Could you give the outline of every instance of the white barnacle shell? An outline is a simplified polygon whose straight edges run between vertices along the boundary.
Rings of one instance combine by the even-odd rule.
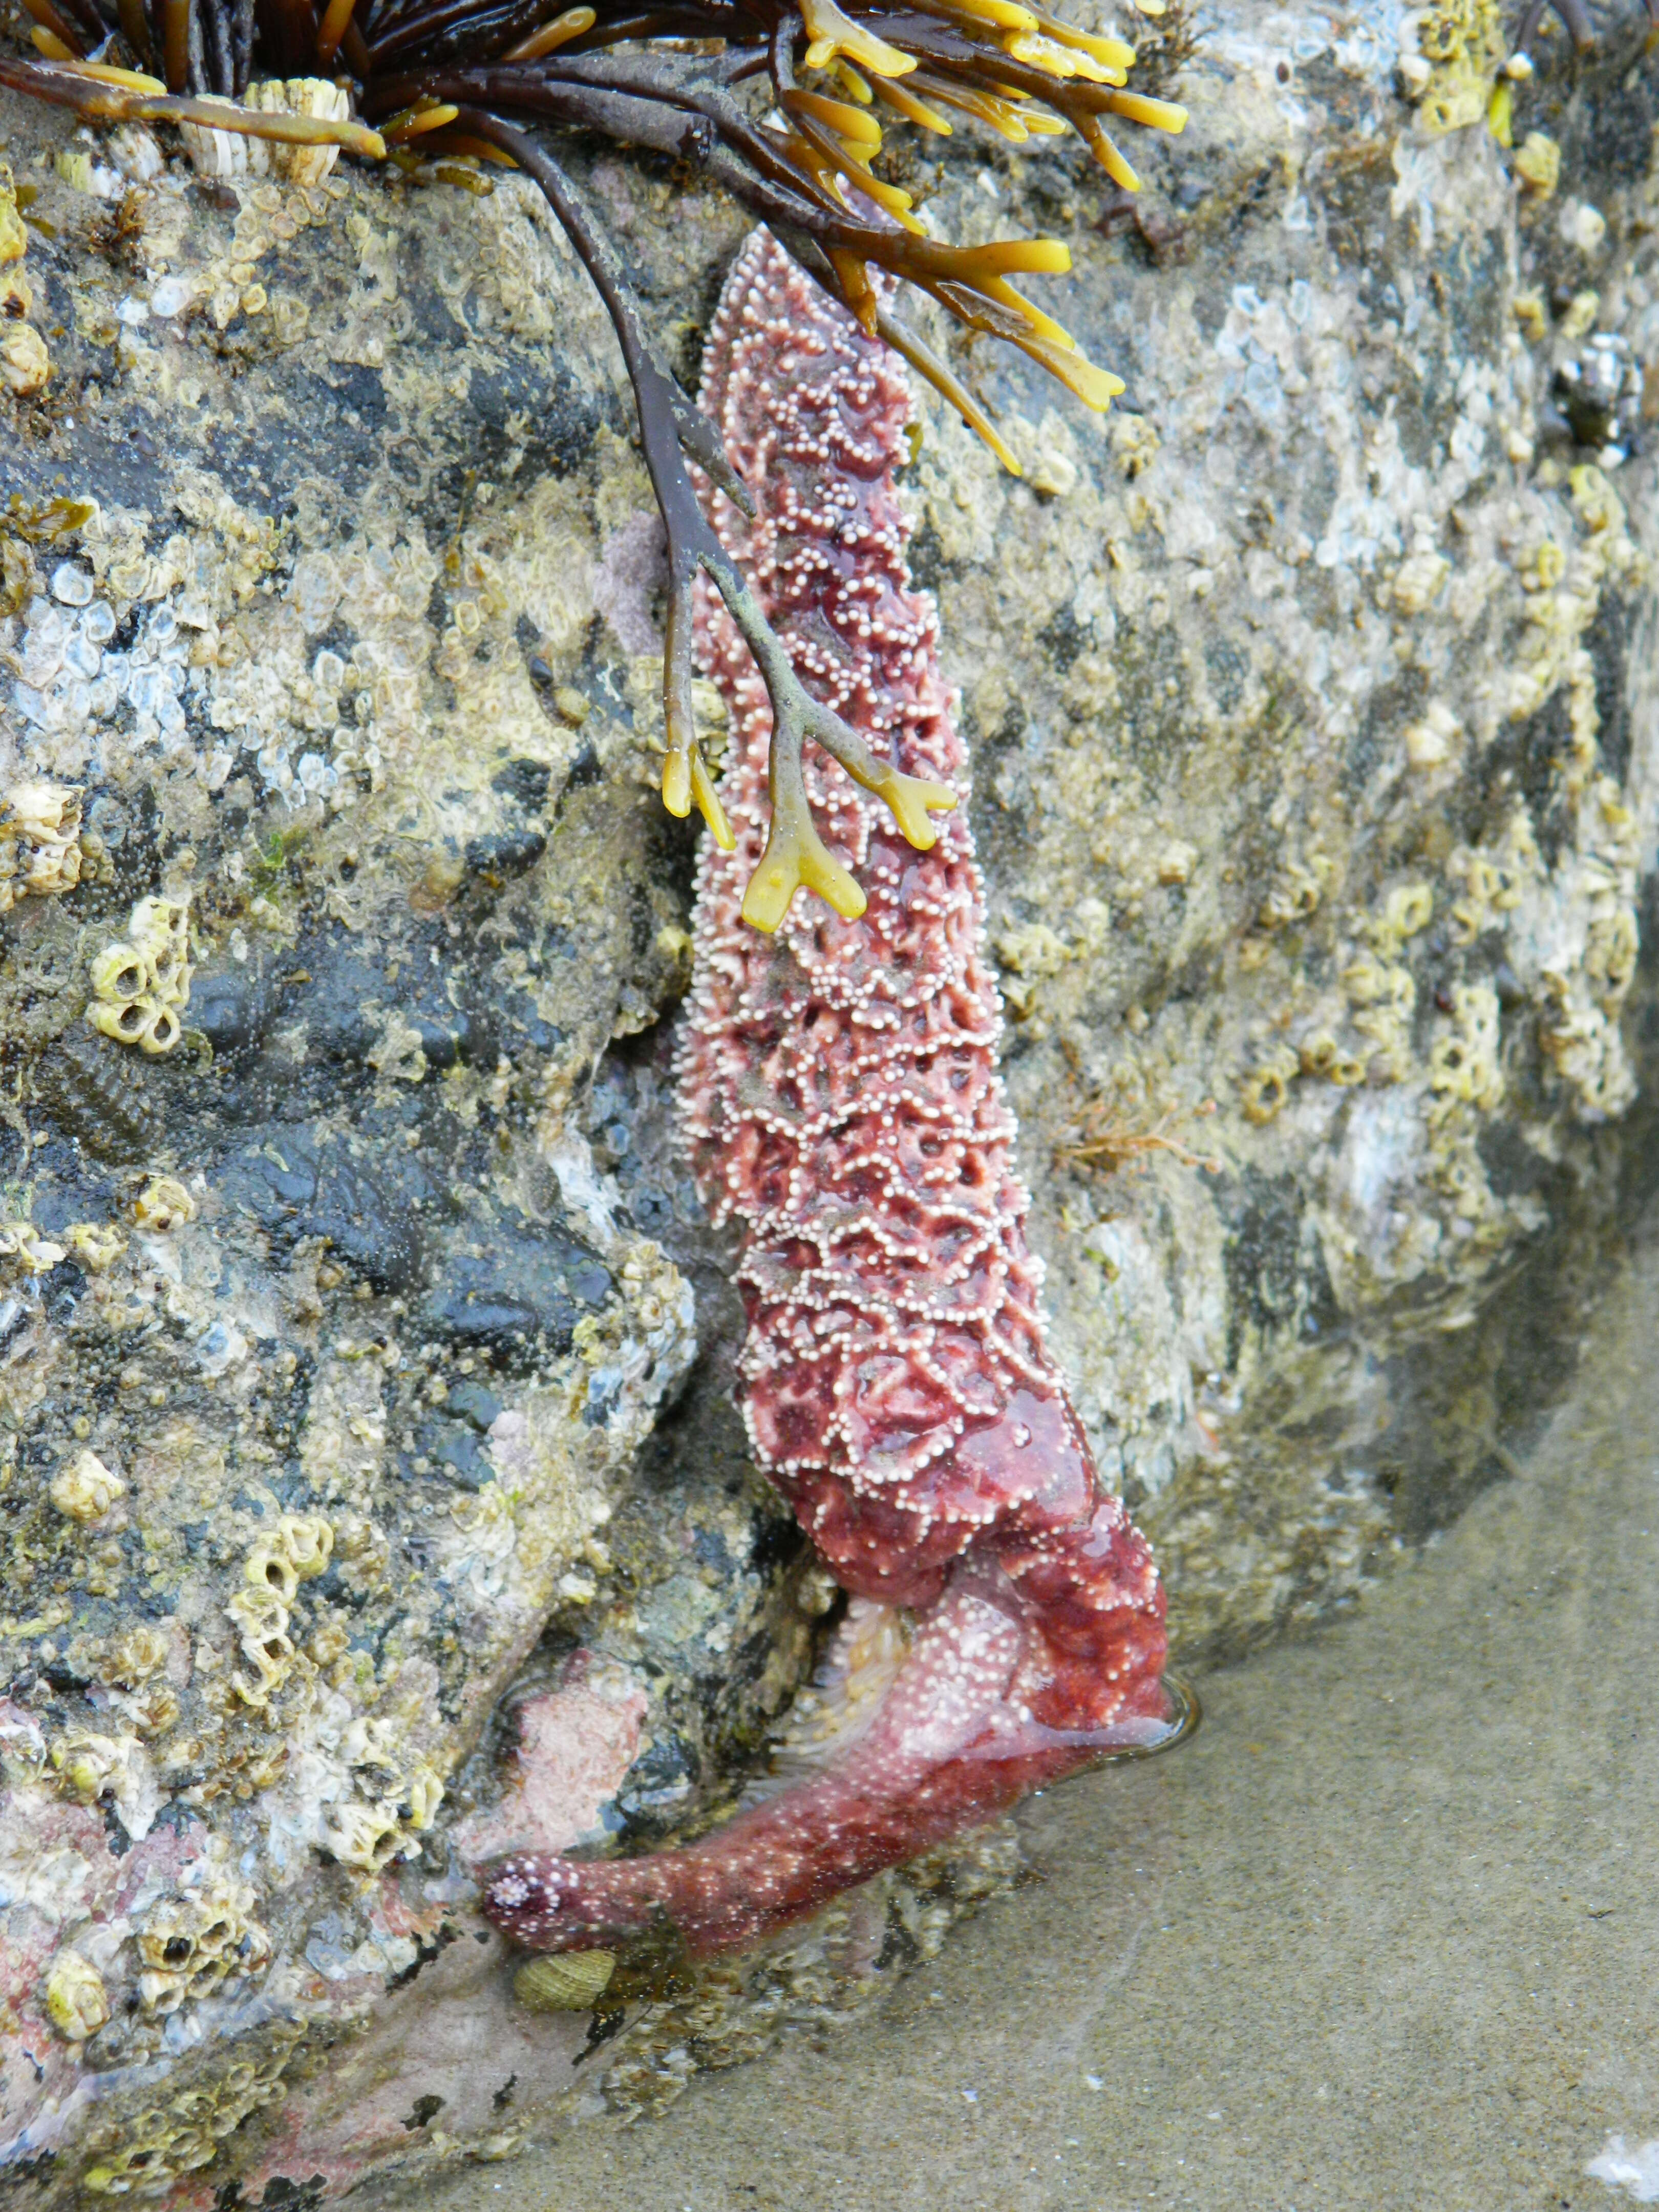
[[[180,125],[180,137],[197,174],[214,179],[234,179],[278,175],[300,186],[319,184],[334,167],[340,149],[335,145],[289,145],[252,136],[245,132],[188,123]],[[257,81],[247,85],[240,106],[255,112],[297,114],[343,122],[350,115],[347,92],[329,80],[316,78]],[[204,99],[200,103],[235,106],[235,101]]]
[[[0,912],[7,910],[22,896],[47,896],[74,888],[81,876],[81,791],[76,787],[39,781],[16,784],[5,792],[0,809]]]
[[[91,1962],[71,1950],[64,1950],[54,1961],[46,1981],[46,2012],[55,2028],[68,2042],[84,2041],[108,2020],[111,2008],[100,1974]]]
[[[153,1234],[163,1234],[192,1219],[197,1211],[195,1201],[186,1188],[173,1176],[151,1176],[132,1203],[132,1217],[138,1228]]]
[[[154,896],[137,902],[131,909],[126,938],[94,956],[88,968],[94,996],[86,1011],[90,1024],[118,1042],[136,1045],[150,1056],[170,1053],[183,1033],[179,1016],[188,1002],[191,975],[188,906],[183,902]]]
[[[49,1492],[54,1508],[66,1517],[86,1524],[100,1519],[125,1492],[126,1485],[88,1448],[55,1476]]]

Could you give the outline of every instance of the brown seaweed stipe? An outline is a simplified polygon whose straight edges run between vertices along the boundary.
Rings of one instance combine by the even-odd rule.
[[[1577,55],[1590,52],[1596,45],[1595,29],[1587,0],[1529,0],[1513,39],[1512,52],[1515,58],[1530,60],[1531,50],[1547,13],[1553,11],[1566,29]],[[1659,33],[1659,0],[1644,0],[1651,28],[1649,36],[1650,46]]]
[[[964,118],[1013,141],[1073,131],[1117,185],[1133,191],[1139,181],[1108,130],[1121,122],[1179,132],[1185,110],[1127,88],[1134,49],[1121,39],[1085,32],[1016,0],[663,0],[553,9],[548,0],[22,0],[33,24],[34,59],[0,56],[0,83],[68,106],[89,121],[181,123],[303,145],[335,144],[367,157],[495,159],[522,167],[545,195],[599,290],[617,333],[635,396],[647,463],[667,531],[671,587],[665,650],[665,805],[682,817],[695,805],[723,847],[732,834],[697,743],[691,700],[691,589],[699,568],[712,577],[759,664],[774,709],[771,835],[744,908],[754,927],[775,930],[802,884],[850,920],[864,911],[863,892],[819,836],[807,802],[802,748],[810,737],[889,806],[904,836],[921,850],[934,842],[929,816],[955,804],[951,790],[902,775],[802,688],[757,603],[700,511],[687,465],[693,462],[744,509],[750,502],[709,425],[659,359],[619,263],[575,179],[522,125],[562,125],[696,164],[772,229],[823,289],[903,356],[1016,474],[1019,465],[985,410],[948,365],[890,311],[882,277],[914,284],[968,329],[1015,345],[1097,411],[1123,387],[1010,280],[1070,270],[1066,245],[1043,238],[957,246],[928,234],[908,193],[873,173],[889,122],[949,136]],[[363,119],[281,112],[243,100],[256,76],[328,76],[344,68]]]

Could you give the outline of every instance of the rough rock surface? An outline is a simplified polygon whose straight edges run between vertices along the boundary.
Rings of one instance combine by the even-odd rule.
[[[134,189],[59,116],[3,103],[0,148],[24,191],[29,309],[52,376],[0,405],[0,895],[4,1765],[2,2132],[23,2202],[176,2190],[194,2200],[510,2148],[583,2106],[638,2109],[788,2022],[845,2013],[1007,1865],[1006,1838],[884,1886],[778,1953],[592,2023],[527,2013],[471,1905],[467,1854],[514,1842],[644,1838],[717,1810],[808,1666],[827,1595],[750,1472],[722,1389],[735,1316],[665,1114],[672,1010],[685,986],[690,842],[651,796],[658,533],[607,328],[538,202],[511,179],[489,197],[341,167],[320,184],[195,182],[180,158]],[[1654,65],[1627,25],[1576,74],[1555,54],[1516,98],[1512,156],[1465,112],[1491,25],[1449,10],[1419,109],[1400,97],[1393,19],[1230,3],[1181,76],[1196,118],[1129,206],[1072,153],[952,140],[947,165],[913,164],[957,236],[1041,227],[1073,242],[1059,311],[1131,389],[1104,427],[988,349],[962,356],[1030,463],[1018,484],[929,399],[908,489],[966,739],[1056,1345],[1099,1455],[1159,1544],[1177,1638],[1214,1653],[1328,1610],[1496,1473],[1567,1362],[1640,1115],[1639,919],[1656,834],[1652,465],[1638,451],[1659,376]],[[689,178],[609,157],[599,198],[687,375],[742,222]]]

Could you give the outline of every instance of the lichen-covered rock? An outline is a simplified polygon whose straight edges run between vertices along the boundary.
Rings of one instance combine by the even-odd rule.
[[[666,1109],[672,1011],[686,981],[690,842],[654,799],[659,538],[604,316],[532,193],[367,173],[196,174],[175,145],[95,143],[8,99],[0,229],[50,376],[0,393],[0,1003],[9,1079],[0,1143],[0,1755],[4,2066],[0,2135],[24,2204],[101,2194],[209,2198],[514,2148],[576,2108],[644,2109],[787,2021],[845,2016],[1007,1870],[1006,1836],[878,1884],[782,1948],[654,1994],[608,1981],[592,2015],[531,2008],[472,1907],[468,1863],[489,1850],[657,1837],[722,1809],[807,1668],[830,1595],[754,1480],[725,1393],[736,1314]],[[961,709],[1056,1342],[1099,1455],[1158,1540],[1178,1638],[1217,1652],[1330,1607],[1494,1471],[1567,1357],[1641,1105],[1640,917],[1656,835],[1652,464],[1640,453],[1659,350],[1651,76],[1616,26],[1599,60],[1510,88],[1506,154],[1485,125],[1501,53],[1478,9],[1396,63],[1394,27],[1231,3],[1184,70],[1195,122],[1129,204],[1062,146],[952,141],[935,186],[957,237],[1040,224],[1073,240],[1066,319],[1131,387],[1103,426],[984,348],[960,356],[1026,459],[1017,483],[929,397],[906,488]],[[742,222],[695,181],[605,158],[592,182],[686,375]]]
[[[656,1242],[608,1212],[566,1105],[611,1039],[647,1023],[681,974],[680,905],[633,755],[627,666],[588,653],[607,514],[639,507],[597,315],[520,200],[437,191],[407,204],[362,179],[250,182],[247,218],[200,196],[183,166],[155,174],[116,245],[100,204],[52,164],[52,121],[14,110],[34,286],[53,299],[65,409],[8,423],[0,516],[8,550],[1,716],[8,915],[0,1001],[21,1086],[5,1136],[0,1530],[8,1658],[0,1832],[9,2049],[0,2132],[37,2191],[164,2195],[198,2173],[213,2191],[255,2156],[254,2114],[333,2175],[425,2140],[402,2125],[419,2090],[399,2081],[381,2130],[362,2100],[331,2147],[295,2085],[373,2015],[395,2039],[429,2011],[418,1972],[470,1922],[454,1817],[500,1790],[490,1717],[550,1624],[589,1613],[639,1445],[691,1357],[692,1291]],[[222,318],[182,316],[189,270],[296,249],[295,290]],[[632,1685],[587,1816],[597,1826],[648,1738],[652,1700]],[[422,262],[419,345],[397,270],[410,248]],[[542,2069],[565,2087],[573,2030],[558,2024]],[[538,1663],[573,1695],[568,1629]],[[555,355],[543,270],[568,291]]]

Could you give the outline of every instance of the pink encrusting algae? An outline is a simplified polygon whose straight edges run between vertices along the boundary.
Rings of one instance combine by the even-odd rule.
[[[963,806],[940,819],[930,850],[905,843],[886,810],[820,754],[808,766],[813,813],[869,896],[863,918],[847,921],[803,895],[775,938],[747,927],[739,911],[768,831],[769,695],[728,612],[708,594],[702,608],[701,653],[731,707],[733,739],[721,787],[736,849],[703,848],[696,924],[696,975],[678,1070],[682,1114],[700,1186],[715,1218],[744,1231],[738,1279],[749,1322],[738,1386],[755,1452],[854,1606],[844,1642],[869,1638],[875,1606],[912,1609],[915,1637],[871,1719],[836,1745],[828,1765],[691,1846],[598,1864],[521,1852],[492,1869],[486,1909],[508,1935],[533,1948],[579,1949],[658,1929],[696,1956],[757,1939],[1102,1754],[1167,1741],[1178,1727],[1163,1684],[1164,1597],[1149,1549],[1117,1499],[1101,1495],[1085,1435],[1045,1345],[1038,1263],[1024,1238],[1029,1200],[1012,1165],[1016,1127],[999,1078],[1000,1000],[985,958],[983,890]],[[965,763],[938,664],[933,599],[910,588],[895,475],[908,456],[911,397],[900,361],[821,294],[764,230],[752,234],[729,277],[707,352],[703,403],[757,502],[753,523],[714,493],[716,526],[748,574],[803,683],[904,771],[963,790]]]

